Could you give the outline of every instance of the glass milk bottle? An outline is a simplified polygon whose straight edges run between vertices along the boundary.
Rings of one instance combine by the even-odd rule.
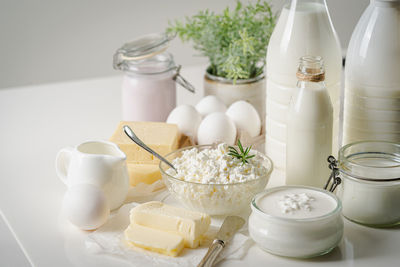
[[[123,78],[122,89],[122,120],[127,121],[166,121],[169,114],[176,106],[176,82],[180,84],[190,91],[194,92],[194,88],[179,74],[180,67],[175,64],[173,57],[170,53],[166,52],[169,42],[174,36],[170,36],[165,34],[150,34],[141,37],[131,42],[125,44],[114,54],[114,69],[123,70],[125,74]]]
[[[325,74],[323,63],[321,57],[305,56],[300,59],[298,70],[296,75],[298,79],[297,86],[290,102],[287,114],[286,178],[286,184],[291,185],[301,185],[312,186],[322,188],[329,176],[329,170],[326,166],[326,160],[332,151],[333,110],[330,98],[324,82]]]
[[[400,143],[400,17],[400,0],[373,0],[363,14],[360,19],[352,35],[347,52],[345,74],[345,91],[343,132],[343,144],[366,140],[382,140]]]
[[[340,88],[342,65],[341,47],[338,38],[331,21],[325,0],[292,0],[285,3],[278,21],[269,43],[267,56],[266,119],[266,154],[274,161],[274,171],[271,179],[275,180],[282,184],[285,178],[286,154],[286,118],[289,102],[296,85],[296,73],[299,58],[304,55],[318,55],[323,57],[326,70],[326,77],[325,82],[332,101],[334,113],[333,140],[333,151],[336,155],[338,148],[339,115],[340,105]]]

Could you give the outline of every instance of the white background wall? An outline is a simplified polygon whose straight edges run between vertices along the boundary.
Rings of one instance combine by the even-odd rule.
[[[219,11],[226,7],[235,5],[235,0],[78,0],[0,0],[0,88],[85,78],[118,74],[112,67],[112,56],[115,50],[125,42],[143,34],[163,31],[167,26],[169,20],[180,19],[196,13],[200,10],[208,8],[212,10]],[[369,2],[368,0],[327,0],[328,5],[334,25],[342,42],[342,46],[346,49],[350,37],[357,21]],[[176,62],[185,66],[207,61],[203,58],[195,57],[190,44],[182,44],[177,38],[172,44],[170,50],[175,56]],[[283,0],[270,0],[276,10],[280,10],[284,2]]]

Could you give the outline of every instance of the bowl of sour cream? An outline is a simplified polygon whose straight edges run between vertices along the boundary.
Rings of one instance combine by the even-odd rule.
[[[252,212],[249,218],[248,226],[251,238],[257,243],[259,247],[268,252],[281,256],[300,258],[308,258],[326,254],[336,247],[341,240],[343,235],[343,220],[341,214],[342,206],[340,200],[333,194],[325,190],[312,187],[300,186],[282,186],[272,188],[264,191],[256,195],[251,202],[251,206]]]

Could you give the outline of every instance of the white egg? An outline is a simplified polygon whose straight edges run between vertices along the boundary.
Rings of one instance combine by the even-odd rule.
[[[187,105],[181,105],[172,110],[168,117],[166,122],[169,123],[177,124],[179,131],[187,136],[196,137],[197,130],[202,118],[201,117],[201,116],[193,106]]]
[[[204,97],[199,101],[195,107],[197,111],[201,114],[201,116],[205,117],[205,116],[214,112],[225,112],[226,110],[226,106],[219,98],[214,95],[209,95]]]
[[[204,118],[200,124],[198,129],[197,136],[198,144],[202,145],[205,144],[210,144],[218,142],[224,142],[229,145],[233,145],[235,141],[236,137],[236,128],[234,122],[224,113],[220,112],[216,112],[208,115]]]
[[[70,187],[64,197],[63,207],[67,218],[70,222],[79,228],[85,230],[92,230],[98,228],[106,222],[110,214],[110,210],[107,198],[100,188],[91,184],[78,184]]]
[[[260,117],[257,111],[251,104],[245,101],[241,100],[236,102],[235,102],[230,106],[226,112],[227,115],[233,120],[235,124],[237,129],[243,131],[247,131],[251,137],[255,137],[259,135],[261,130],[261,122]]]

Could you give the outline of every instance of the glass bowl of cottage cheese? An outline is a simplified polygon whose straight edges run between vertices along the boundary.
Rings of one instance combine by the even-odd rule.
[[[229,155],[229,146],[224,143],[219,144],[192,146],[183,148],[166,155],[165,158],[173,164],[177,171],[171,168],[163,162],[159,164],[163,180],[172,196],[187,208],[213,215],[226,215],[237,214],[244,210],[249,208],[251,200],[255,195],[263,190],[268,182],[273,166],[272,161],[262,153],[255,150],[250,150],[250,155],[256,155],[244,163],[239,159]]]

